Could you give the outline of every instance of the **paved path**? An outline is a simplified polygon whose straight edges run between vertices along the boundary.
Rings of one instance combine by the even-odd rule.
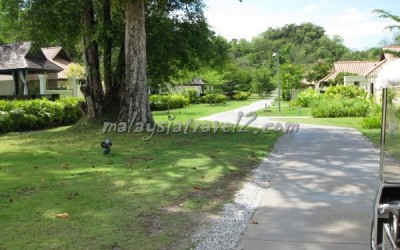
[[[370,226],[372,218],[372,207],[374,195],[379,183],[378,172],[378,150],[358,132],[352,129],[333,127],[300,125],[300,131],[294,137],[283,162],[265,194],[253,218],[259,224],[249,224],[247,229],[237,249],[277,249],[282,250],[291,249],[302,250],[349,249],[354,250],[369,249],[370,233]],[[261,101],[251,106],[205,118],[205,120],[214,120],[235,123],[238,110],[249,111],[253,108],[260,109]],[[261,117],[255,126],[259,126],[269,120]]]

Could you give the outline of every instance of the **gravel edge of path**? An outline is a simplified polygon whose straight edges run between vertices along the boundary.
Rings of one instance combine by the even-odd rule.
[[[277,172],[282,162],[284,156],[291,144],[294,133],[282,135],[277,141],[271,151],[257,168],[252,171],[249,179],[240,190],[236,192],[234,202],[225,204],[222,212],[218,215],[211,218],[209,223],[198,231],[192,238],[192,242],[197,246],[193,249],[200,250],[213,250],[234,249],[239,244],[240,240],[252,218],[260,203],[263,195],[269,186],[269,184]]]

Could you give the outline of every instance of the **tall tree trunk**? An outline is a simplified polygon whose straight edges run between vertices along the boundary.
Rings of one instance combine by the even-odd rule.
[[[113,76],[112,91],[116,93],[117,93],[118,97],[120,98],[124,96],[125,84],[125,67],[126,69],[125,62],[125,41],[121,40],[120,50],[118,55],[117,62]]]
[[[112,90],[112,36],[108,34],[107,34],[104,41],[104,55],[103,62],[104,72],[104,76],[105,92],[106,96],[110,95],[110,94]],[[103,24],[105,29],[111,31],[112,27],[111,14],[111,7],[110,0],[105,0],[103,5],[104,19]]]
[[[88,115],[91,118],[95,118],[101,116],[102,112],[102,105],[104,94],[101,82],[99,66],[99,59],[98,46],[97,42],[93,38],[93,32],[95,24],[94,13],[93,0],[86,0],[83,14],[82,21],[84,32],[83,38],[84,50],[84,58],[86,70],[86,85],[82,89],[86,100]]]
[[[126,65],[125,90],[121,105],[121,109],[119,115],[119,121],[132,122],[136,123],[141,122],[145,124],[155,124],[150,110],[150,106],[148,100],[148,91],[146,69],[146,43],[145,20],[145,11],[144,0],[126,0],[125,13],[126,24],[125,29],[125,61]]]

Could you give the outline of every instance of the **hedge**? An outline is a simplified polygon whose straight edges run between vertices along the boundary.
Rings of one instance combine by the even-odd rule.
[[[63,125],[69,125],[78,121],[83,115],[79,105],[83,100],[76,98],[62,98],[54,102],[47,99],[21,100],[0,100],[0,132],[5,133],[5,132],[18,131],[33,130]]]
[[[218,103],[226,103],[227,99],[228,99],[226,95],[221,94],[209,93],[202,97],[202,101],[205,103],[211,103],[209,104]]]
[[[366,100],[361,99],[339,98],[326,98],[326,97],[319,100],[315,101],[311,104],[313,117],[318,118],[325,118],[348,117],[365,117],[368,115],[370,108],[370,103]]]
[[[152,111],[156,111],[172,109],[183,108],[188,106],[190,102],[189,98],[188,98],[184,95],[180,94],[176,94],[164,95],[155,94],[150,96],[150,107]]]
[[[251,94],[250,92],[242,92],[240,91],[238,92],[233,95],[233,99],[236,100],[245,100],[250,99],[248,98],[252,95]]]

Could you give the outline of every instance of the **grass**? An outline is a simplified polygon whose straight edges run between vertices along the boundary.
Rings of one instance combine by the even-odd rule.
[[[189,237],[203,214],[219,211],[223,203],[230,200],[242,181],[253,167],[257,165],[270,149],[280,134],[273,133],[253,135],[248,133],[201,133],[185,135],[181,133],[171,134],[157,134],[149,141],[143,141],[144,134],[136,133],[119,133],[103,134],[100,127],[82,124],[30,133],[11,133],[0,136],[0,218],[1,224],[0,249],[163,249],[172,247],[182,249],[190,247]],[[107,137],[113,140],[112,155],[103,155],[99,143]],[[60,213],[69,213],[69,219],[58,219],[54,216]]]
[[[189,119],[195,119],[211,115],[217,113],[222,112],[233,109],[248,105],[256,101],[264,99],[257,95],[253,95],[247,100],[233,101],[229,101],[224,104],[215,104],[211,105],[202,103],[203,104],[191,104],[188,108],[176,109],[170,110],[170,114],[175,117],[174,122],[185,122]],[[154,111],[153,114],[156,123],[164,122],[168,121],[168,111]]]
[[[258,110],[257,113],[260,116],[308,116],[312,116],[311,112],[311,108],[305,108],[293,107],[289,107],[289,103],[285,101],[281,101],[281,111],[279,112],[278,110],[277,103],[274,103],[274,105],[268,108],[265,108],[261,110]]]
[[[284,122],[294,122],[302,124],[324,125],[329,126],[334,126],[352,128],[356,129],[362,133],[370,140],[376,145],[380,145],[380,129],[365,129],[361,127],[361,122],[363,118],[361,117],[353,117],[331,118],[291,118],[290,117],[286,118],[272,119],[277,121]]]

